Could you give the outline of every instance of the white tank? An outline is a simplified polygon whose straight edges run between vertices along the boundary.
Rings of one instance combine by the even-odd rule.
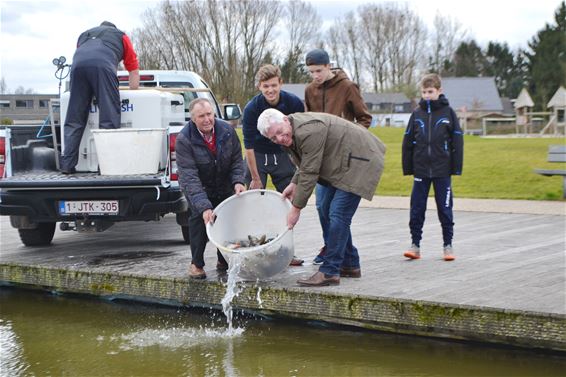
[[[131,128],[162,128],[167,129],[171,123],[176,123],[176,125],[185,124],[184,99],[182,95],[150,89],[142,89],[138,90],[120,90],[121,106],[121,118],[120,127],[124,129]],[[79,148],[79,158],[76,168],[77,172],[97,172],[99,164],[93,134],[90,130],[99,128],[99,114],[97,106],[92,104],[86,127]],[[66,92],[61,95],[60,107],[61,115],[62,150],[64,154],[65,145],[64,140],[65,129],[64,123],[69,101],[70,93]],[[165,168],[169,151],[163,147],[160,163],[160,168]],[[127,143],[124,147],[124,153],[127,153]]]

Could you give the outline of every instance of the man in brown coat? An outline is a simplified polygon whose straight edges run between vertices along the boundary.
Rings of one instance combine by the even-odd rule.
[[[319,271],[309,278],[297,280],[300,285],[311,286],[338,285],[341,277],[362,277],[358,252],[352,241],[350,227],[352,218],[356,211],[362,197],[371,201],[383,170],[385,149],[384,144],[376,137],[363,128],[333,115],[318,113],[297,113],[286,116],[275,109],[266,109],[259,117],[257,127],[261,134],[287,151],[298,168],[291,182],[283,192],[283,196],[291,200],[292,206],[287,218],[288,228],[293,228],[299,219],[301,209],[304,208],[317,183],[325,186],[329,203],[323,215],[329,219],[327,228],[322,230],[328,235],[326,255]]]
[[[324,49],[315,49],[306,54],[305,63],[313,80],[305,89],[305,102],[307,111],[329,113],[356,123],[366,128],[370,127],[372,118],[362,97],[358,85],[351,81],[343,70],[331,68],[329,56]],[[316,206],[322,228],[326,230],[329,219],[324,217],[324,213],[328,212],[327,208],[329,201],[325,199],[326,190],[323,185],[316,185]],[[313,262],[315,264],[321,264],[324,260],[328,235],[323,233],[324,246],[319,251]]]

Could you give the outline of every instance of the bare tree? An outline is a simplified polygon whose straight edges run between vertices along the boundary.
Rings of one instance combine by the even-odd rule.
[[[292,0],[286,3],[284,21],[286,27],[289,35],[289,43],[287,52],[281,68],[282,72],[283,80],[289,82],[303,82],[307,77],[302,69],[303,65],[302,61],[303,55],[309,45],[316,40],[322,23],[321,19],[314,7],[310,4],[300,0]]]
[[[8,92],[8,88],[5,80],[3,76],[0,80],[0,94],[7,94]]]
[[[180,2],[164,1],[153,10],[145,12],[143,27],[134,31],[132,36],[142,68],[189,70],[195,71],[202,75],[217,95],[230,100],[244,102],[255,92],[253,78],[258,68],[275,47],[272,41],[275,33],[274,28],[278,23],[282,10],[280,3],[261,0],[193,0]]]
[[[384,92],[388,73],[388,56],[385,52],[387,43],[389,25],[388,24],[384,7],[372,4],[360,7],[359,12],[361,19],[361,24],[365,26],[361,28],[362,38],[367,44],[367,49],[364,50],[363,57],[363,62],[371,77],[372,87],[374,92]]]
[[[433,53],[429,58],[429,70],[436,73],[442,74],[448,70],[451,61],[457,48],[466,37],[467,31],[462,28],[462,24],[456,19],[449,16],[442,16],[438,11],[434,18],[433,29],[430,44],[430,49]]]

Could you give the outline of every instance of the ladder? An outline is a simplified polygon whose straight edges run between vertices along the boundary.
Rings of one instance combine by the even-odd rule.
[[[61,145],[60,140],[57,139],[56,124],[54,115],[59,114],[60,102],[59,98],[53,98],[49,100],[49,115],[51,130],[52,139],[55,152],[55,164],[58,171],[60,168],[60,164],[59,157],[61,153]]]

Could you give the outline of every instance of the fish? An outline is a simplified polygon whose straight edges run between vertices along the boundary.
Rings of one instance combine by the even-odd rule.
[[[258,236],[248,235],[247,240],[243,240],[229,241],[225,243],[225,247],[232,249],[237,249],[257,246],[266,244],[274,240],[278,236],[267,238],[266,234],[262,234],[264,235]]]

